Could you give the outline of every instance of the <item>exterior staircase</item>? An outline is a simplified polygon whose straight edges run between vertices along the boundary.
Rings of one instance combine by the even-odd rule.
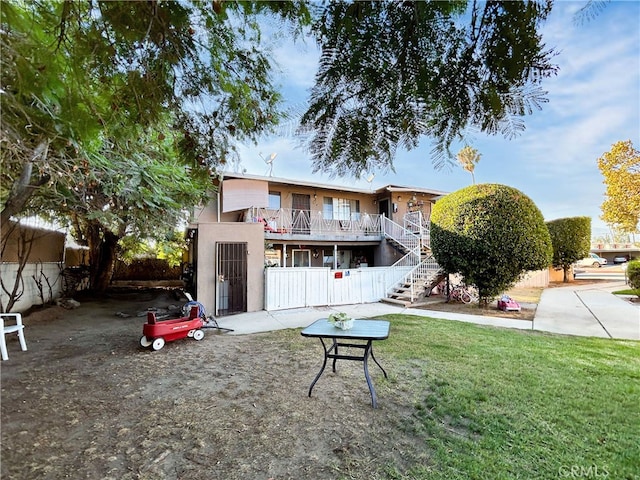
[[[431,254],[429,228],[428,222],[424,219],[421,212],[412,212],[405,215],[402,226],[384,217],[383,230],[385,238],[397,249],[405,254],[401,259],[389,268],[390,272],[387,290],[387,297],[381,300],[386,302],[408,306],[417,302],[429,294],[433,288],[446,276]]]

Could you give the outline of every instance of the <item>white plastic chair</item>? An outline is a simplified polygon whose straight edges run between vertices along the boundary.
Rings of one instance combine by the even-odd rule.
[[[0,326],[2,330],[2,335],[0,338],[0,347],[2,359],[3,361],[8,360],[8,356],[5,338],[6,334],[17,333],[22,351],[27,351],[27,347],[24,332],[24,327],[20,313],[0,313]],[[15,319],[15,324],[6,325],[5,320],[6,317]]]

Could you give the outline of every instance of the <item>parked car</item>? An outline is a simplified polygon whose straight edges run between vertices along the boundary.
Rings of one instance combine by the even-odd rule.
[[[628,261],[628,257],[625,255],[618,255],[613,258],[613,263],[616,264],[620,264],[625,263]]]
[[[580,267],[589,267],[591,266],[596,267],[600,267],[607,264],[607,260],[601,257],[594,253],[590,253],[588,256],[576,262],[576,265]]]

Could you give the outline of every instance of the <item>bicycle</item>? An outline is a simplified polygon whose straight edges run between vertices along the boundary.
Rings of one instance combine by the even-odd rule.
[[[461,284],[452,286],[450,291],[448,300],[459,301],[466,304],[479,301],[479,296],[475,290],[467,287],[467,286]]]

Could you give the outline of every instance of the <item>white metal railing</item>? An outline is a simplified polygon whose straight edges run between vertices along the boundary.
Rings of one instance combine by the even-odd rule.
[[[429,219],[424,217],[421,211],[416,211],[414,212],[410,212],[405,215],[403,220],[405,229],[419,236],[421,245],[426,248],[430,248],[430,230]]]
[[[252,207],[245,212],[245,222],[258,222],[265,223],[265,232],[316,235],[328,234],[335,235],[382,235],[382,220],[384,216],[379,214],[357,213],[352,213],[348,219],[341,220],[330,218],[325,218],[322,211],[314,211],[294,209],[272,209]]]
[[[418,248],[418,255],[419,257],[420,240],[419,236],[411,232],[402,226],[383,216],[382,221],[382,230],[384,235],[399,244],[407,251],[412,251]]]
[[[393,265],[385,267],[384,280],[384,289],[388,294],[400,283],[411,284],[411,297],[413,301],[418,295],[416,284],[433,274],[437,273],[440,268],[433,257],[429,257],[426,261],[422,261],[421,254],[423,247],[429,247],[429,228],[423,217],[421,212],[411,212],[405,216],[404,225],[399,225],[383,215],[377,214],[355,213],[350,215],[349,219],[341,220],[325,218],[322,211],[314,211],[294,209],[273,209],[252,207],[245,212],[245,221],[264,223],[266,233],[319,235],[329,234],[333,236],[348,235],[384,235],[399,244],[407,253]]]
[[[413,279],[412,274],[420,264],[420,236],[402,226],[385,217],[383,218],[383,229],[384,235],[403,247],[407,252],[402,258],[388,268],[388,272],[385,278],[385,287],[388,294],[392,292],[394,287],[401,282],[408,282]]]
[[[412,302],[418,297],[418,285],[420,281],[424,281],[439,271],[440,267],[432,256],[423,261],[421,255],[422,247],[429,247],[429,227],[423,220],[422,212],[410,212],[404,216],[404,227],[384,217],[383,222],[383,234],[404,247],[407,251],[406,255],[393,265],[388,267],[389,273],[386,277],[385,287],[388,294],[392,293],[394,288],[400,283],[409,285],[409,294]]]

